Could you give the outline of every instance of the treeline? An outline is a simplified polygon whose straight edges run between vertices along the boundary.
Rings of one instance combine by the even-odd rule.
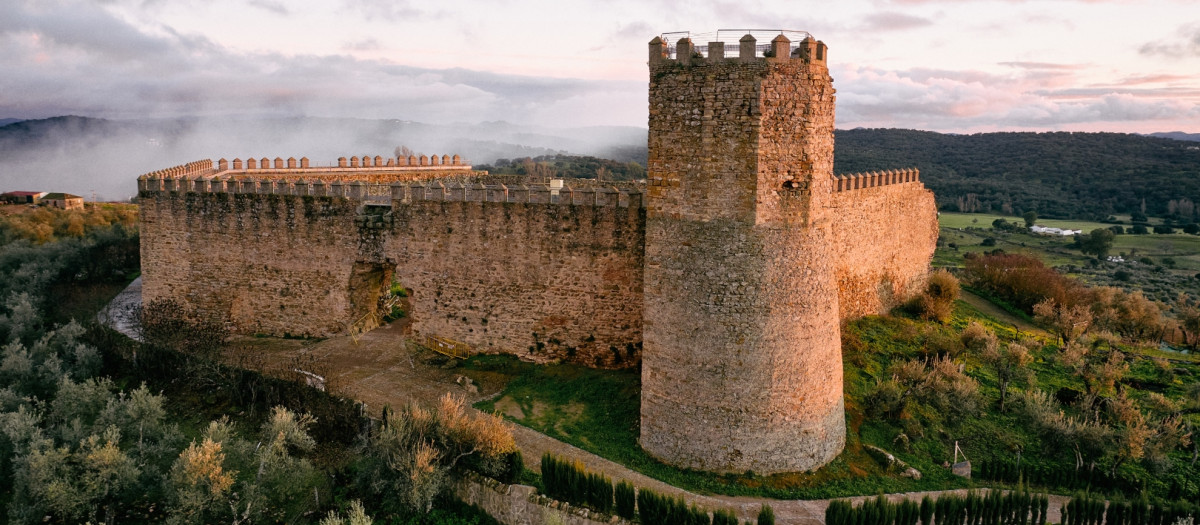
[[[942,210],[1003,213],[1017,216],[1030,210],[1046,217],[1092,219],[1100,220],[1114,214],[1144,214],[1160,217],[1188,212],[1193,216],[1179,217],[1180,225],[1195,221],[1195,208],[1190,203],[1200,202],[1200,154],[1195,143],[1127,134],[1103,133],[1036,133],[1028,132],[957,135],[901,129],[857,129],[836,131],[835,174],[914,166],[920,169],[924,183],[933,191]]]
[[[910,499],[892,502],[882,495],[865,501],[857,506],[846,500],[832,500],[826,510],[825,525],[954,525],[1044,525],[1048,522],[1049,500],[1045,494],[1033,494],[1020,490],[1008,492],[993,490],[984,495],[972,491],[963,496],[952,494],[942,494],[935,500],[925,495],[919,503]],[[1060,525],[1173,525],[1192,522],[1200,513],[1200,507],[1180,501],[1172,503],[1160,502],[1151,503],[1144,499],[1133,502],[1119,501],[1106,502],[1103,498],[1084,493],[1076,493],[1060,510]]]
[[[994,252],[986,254],[968,254],[965,262],[964,275],[968,283],[976,289],[1033,317],[1056,334],[1061,344],[1068,347],[1086,333],[1115,334],[1120,340],[1130,343],[1156,343],[1178,332],[1189,345],[1195,346],[1200,339],[1200,307],[1194,299],[1181,294],[1171,308],[1146,297],[1141,291],[1128,292],[1116,287],[1090,287],[1047,266],[1038,259],[1027,255]],[[1164,315],[1173,309],[1174,316]]]
[[[476,165],[475,169],[486,170],[493,175],[517,175],[536,178],[593,179],[604,181],[631,181],[646,178],[645,167],[637,162],[621,162],[590,156],[581,156],[556,154],[514,159],[498,159],[491,165]]]
[[[108,229],[115,224],[126,230],[135,230],[137,223],[137,206],[129,204],[89,204],[82,209],[65,210],[49,207],[39,207],[35,209],[26,209],[13,205],[19,212],[0,214],[0,246],[21,240],[37,244],[68,238],[81,238]]]
[[[892,502],[882,495],[863,501],[858,507],[846,500],[833,500],[826,509],[825,518],[826,525],[929,525],[1046,525],[1049,506],[1048,496],[1041,494],[1033,494],[1023,491],[1006,492],[993,490],[982,496],[974,491],[968,492],[965,497],[950,493],[942,494],[935,500],[925,495],[919,503],[910,499]]]

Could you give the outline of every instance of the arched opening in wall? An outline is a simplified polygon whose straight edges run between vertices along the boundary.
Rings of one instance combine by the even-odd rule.
[[[381,323],[387,325],[389,330],[392,330],[401,335],[411,335],[411,304],[410,297],[412,290],[406,287],[399,277],[393,274],[390,284],[385,292],[380,295],[378,309],[381,316]]]
[[[359,261],[355,263],[350,276],[349,288],[349,297],[352,317],[352,321],[349,329],[351,335],[359,334],[372,330],[381,324],[385,315],[391,311],[381,311],[382,299],[390,293],[395,266],[391,264]]]

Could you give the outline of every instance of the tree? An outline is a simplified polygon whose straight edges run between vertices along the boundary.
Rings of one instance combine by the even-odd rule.
[[[225,469],[225,456],[221,444],[206,437],[200,445],[194,442],[180,454],[170,473],[171,498],[172,502],[168,508],[170,515],[168,523],[175,524],[193,523],[200,524],[215,521],[215,516],[226,509],[228,505],[229,492],[233,486],[237,472]]]
[[[1085,254],[1093,255],[1099,258],[1105,258],[1112,246],[1115,235],[1112,231],[1106,228],[1096,228],[1087,235],[1077,235],[1077,243],[1081,251]]]
[[[1195,350],[1200,342],[1200,305],[1188,295],[1184,293],[1180,293],[1177,297],[1175,305],[1175,314],[1177,321],[1177,327],[1182,333],[1184,342],[1190,349]]]
[[[414,402],[395,412],[388,412],[380,426],[373,432],[364,448],[364,462],[358,481],[368,493],[395,495],[381,502],[386,505],[398,502],[407,510],[427,513],[431,510],[434,497],[444,488],[450,470],[461,461],[469,461],[483,473],[496,475],[500,469],[512,468],[504,459],[517,449],[512,434],[497,416],[474,413],[464,406],[462,400],[448,394],[440,399],[436,408],[430,409]]]
[[[1007,393],[1009,385],[1014,380],[1028,383],[1033,376],[1028,367],[1032,362],[1033,358],[1028,349],[1024,346],[1017,343],[1012,343],[1005,346],[992,345],[981,354],[983,359],[996,374],[1000,392],[1000,410],[1005,412]]]
[[[1093,319],[1090,307],[1083,304],[1068,305],[1060,304],[1053,299],[1047,299],[1034,306],[1035,320],[1051,328],[1059,336],[1059,340],[1064,346],[1086,332]]]
[[[1024,219],[1026,228],[1031,228],[1035,224],[1038,217],[1037,213],[1031,210],[1024,213],[1021,217]]]

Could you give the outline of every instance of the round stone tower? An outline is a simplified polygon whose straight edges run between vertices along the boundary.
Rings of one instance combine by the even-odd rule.
[[[844,447],[845,429],[838,304],[828,213],[833,177],[834,88],[826,66],[826,46],[805,33],[778,31],[768,45],[760,46],[752,34],[743,35],[727,56],[724,41],[698,48],[686,37],[672,46],[660,37],[650,41],[648,196],[644,280],[644,339],[640,443],[650,454],[675,465],[711,471],[768,473],[811,470],[832,460]]]

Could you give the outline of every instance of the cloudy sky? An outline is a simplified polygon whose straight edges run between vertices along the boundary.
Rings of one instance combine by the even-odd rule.
[[[728,28],[778,28],[808,31],[829,45],[831,68],[838,94],[838,127],[899,127],[951,132],[1042,130],[1149,132],[1179,130],[1200,133],[1200,3],[1195,0],[693,0],[684,1],[602,0],[304,0],[0,0],[0,118],[39,118],[67,114],[115,118],[233,115],[350,117],[452,122],[504,121],[551,126],[646,125],[646,43],[658,33],[686,30],[702,32]]]

